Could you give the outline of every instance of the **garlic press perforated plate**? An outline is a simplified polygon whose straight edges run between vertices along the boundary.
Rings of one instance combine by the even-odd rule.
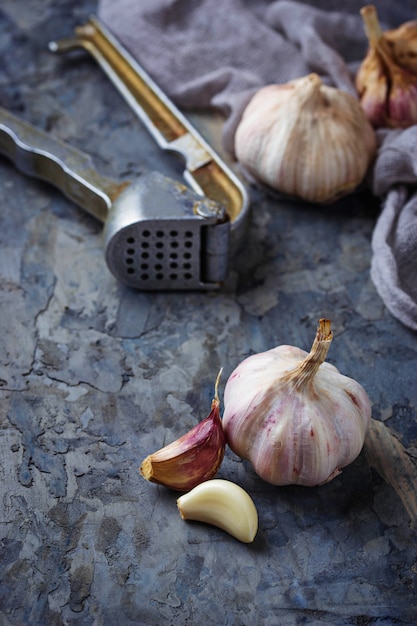
[[[76,29],[74,37],[51,43],[49,48],[58,53],[81,47],[90,52],[151,133],[161,148],[177,154],[185,162],[184,183],[170,179],[157,172],[150,172],[133,181],[115,181],[102,176],[96,171],[90,157],[0,108],[0,153],[7,155],[21,171],[52,183],[76,203],[104,223],[105,257],[109,268],[120,281],[134,288],[145,290],[217,289],[227,276],[229,256],[239,247],[244,238],[249,206],[246,190],[234,173],[112,35],[93,17],[87,24]]]

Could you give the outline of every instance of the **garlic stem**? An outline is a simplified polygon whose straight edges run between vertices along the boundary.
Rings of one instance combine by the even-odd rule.
[[[380,25],[375,5],[368,5],[361,8],[360,13],[363,19],[367,36],[371,47],[376,47],[380,41],[383,36],[383,32]]]
[[[325,101],[325,99],[321,91],[322,82],[318,74],[314,73],[310,73],[305,79],[300,90],[298,92],[300,106],[306,106],[311,109],[314,110]]]
[[[223,367],[221,367],[219,371],[216,379],[214,388],[215,392],[214,397],[212,403],[212,407],[214,402],[215,403],[218,405],[220,405],[219,397],[218,393],[218,389],[221,376],[221,375],[223,371]]]
[[[320,366],[326,359],[329,348],[333,338],[333,334],[331,330],[331,321],[322,317],[319,321],[316,335],[310,352],[304,360],[286,376],[286,380],[292,383],[296,390],[301,391],[307,387],[312,381],[316,373]]]
[[[374,5],[368,5],[359,10],[363,19],[370,46],[374,50],[390,72],[399,73],[404,70],[399,68],[392,57],[392,51],[384,33],[380,25],[376,8]]]

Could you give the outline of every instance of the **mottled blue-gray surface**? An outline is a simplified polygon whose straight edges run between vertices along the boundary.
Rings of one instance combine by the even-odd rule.
[[[48,185],[21,175],[5,158],[0,158],[0,479],[0,625],[5,625],[225,625],[409,625],[417,623],[416,467],[417,447],[416,403],[417,336],[398,323],[384,308],[370,280],[370,238],[379,207],[373,198],[363,193],[326,208],[286,203],[253,190],[252,215],[247,246],[234,260],[229,278],[219,293],[137,293],[116,283],[104,262],[100,225]],[[243,545],[216,528],[182,521],[176,507],[177,494],[143,481],[137,469],[144,456],[185,432],[208,413],[219,366],[225,367],[220,393],[229,374],[245,356],[286,342],[309,350],[319,317],[331,317],[335,334],[328,360],[365,387],[373,404],[373,424],[361,456],[330,484],[317,488],[271,487],[228,450],[219,476],[238,482],[252,495],[259,512],[259,533],[253,545]],[[92,60],[82,53],[60,58],[48,53],[47,41],[67,35],[97,9],[95,2],[2,0],[0,11],[0,104],[92,155],[99,170],[114,177],[132,177],[146,167],[177,175],[178,169],[156,146]]]

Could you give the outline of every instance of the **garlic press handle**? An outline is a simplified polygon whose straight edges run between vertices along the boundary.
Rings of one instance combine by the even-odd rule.
[[[231,244],[233,253],[239,248],[245,237],[249,210],[249,198],[245,187],[229,167],[145,71],[104,25],[94,16],[87,23],[76,28],[74,36],[50,42],[49,49],[56,53],[63,53],[81,47],[90,53],[150,133],[161,148],[181,156],[185,162],[184,179],[194,191],[222,205],[226,210],[230,219],[232,239]]]
[[[118,183],[102,176],[97,173],[93,166],[91,157],[45,132],[25,122],[0,106],[0,153],[9,158],[18,169],[26,174],[43,180],[55,186],[71,200],[98,219],[104,223],[112,203],[112,196],[117,195]]]

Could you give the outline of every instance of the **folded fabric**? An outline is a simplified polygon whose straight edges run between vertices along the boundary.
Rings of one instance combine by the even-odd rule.
[[[372,240],[373,256],[371,266],[371,277],[382,299],[388,308],[395,316],[412,329],[417,330],[417,192],[415,191],[417,182],[417,125],[402,131],[385,131],[380,133],[381,143],[373,174],[373,190],[376,195],[385,199],[384,206],[374,229]]]
[[[219,109],[224,115],[223,139],[226,150],[233,154],[234,134],[244,108],[253,94],[265,84],[281,83],[315,71],[326,83],[355,94],[353,77],[368,47],[359,10],[366,2],[347,0],[342,5],[336,0],[297,1],[289,0],[223,0],[219,3],[206,0],[100,0],[98,14],[102,20],[177,105],[186,109]],[[408,188],[417,182],[417,157],[414,153],[414,132],[386,131],[380,135],[381,144],[375,167],[373,190],[381,199],[383,207],[374,232],[371,276],[384,303],[397,318],[412,329],[417,330],[417,309],[416,200],[409,198]],[[378,12],[383,28],[394,27],[414,16],[412,0],[406,0],[399,5],[387,0],[378,0]]]

